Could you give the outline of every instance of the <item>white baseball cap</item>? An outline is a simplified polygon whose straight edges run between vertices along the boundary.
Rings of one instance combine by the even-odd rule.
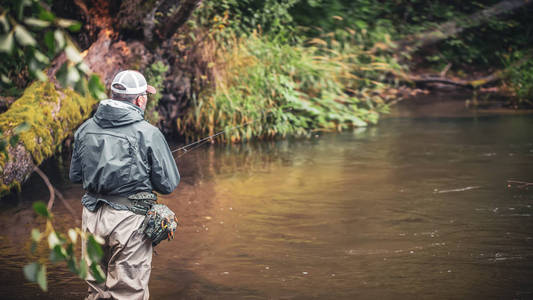
[[[155,94],[156,92],[155,88],[147,84],[145,77],[139,72],[134,70],[126,70],[120,72],[116,74],[111,84],[111,89],[114,93],[127,94],[141,94],[146,92],[151,94]]]

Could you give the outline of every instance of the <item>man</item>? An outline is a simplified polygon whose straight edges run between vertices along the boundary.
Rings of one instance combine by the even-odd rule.
[[[70,169],[70,180],[75,183],[82,183],[86,193],[82,199],[83,208],[82,230],[105,239],[104,256],[100,265],[107,277],[104,283],[98,284],[92,276],[88,275],[89,295],[86,299],[149,299],[148,283],[151,269],[152,251],[152,242],[139,229],[144,219],[144,214],[134,213],[130,206],[130,199],[138,199],[138,195],[156,196],[151,191],[167,194],[171,193],[179,183],[180,176],[172,154],[161,132],[143,119],[147,100],[147,92],[154,94],[156,89],[148,85],[143,75],[136,71],[127,70],[117,74],[111,83],[112,99],[101,101],[94,116],[81,125],[75,134],[74,147]]]

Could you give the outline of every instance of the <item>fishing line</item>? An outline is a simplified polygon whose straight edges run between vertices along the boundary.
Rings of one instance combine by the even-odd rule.
[[[179,151],[184,151],[181,155],[177,156],[176,159],[194,150],[199,147],[205,143],[222,134],[227,131],[236,130],[234,129],[242,128],[257,122],[261,120],[261,118],[258,118],[258,119],[248,122],[244,124],[228,128],[227,127],[220,131],[214,134],[201,139],[189,144],[173,150],[171,152],[173,153]],[[294,108],[287,108],[287,110],[283,110],[283,113],[294,110],[292,109]],[[191,146],[195,146],[193,147],[187,150],[187,148]],[[269,113],[272,111],[270,110],[265,113]]]
[[[171,152],[173,153],[179,151],[185,151],[180,155],[176,157],[179,158],[184,155],[203,145],[203,144],[224,133],[227,131],[229,131],[244,127],[254,123],[260,120],[261,119],[258,119],[251,121],[244,124],[228,128],[227,127],[220,131],[214,134],[201,139],[189,144],[173,150]],[[191,146],[195,146],[193,147],[187,150],[187,148]]]

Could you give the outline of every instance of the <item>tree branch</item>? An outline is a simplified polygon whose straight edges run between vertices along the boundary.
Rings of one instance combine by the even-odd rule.
[[[55,197],[55,190],[47,176],[36,166],[35,165],[34,170],[43,180],[47,186],[49,190],[50,196],[47,207],[47,208],[50,212],[54,203]]]
[[[431,45],[460,33],[466,29],[473,27],[478,26],[492,18],[507,13],[509,13],[517,9],[530,4],[533,3],[531,0],[504,0],[494,5],[466,17],[440,24],[436,29],[423,32],[409,36],[403,40],[396,42],[398,46],[397,51],[400,52],[407,52],[407,53],[415,51],[419,48]]]
[[[202,0],[182,0],[178,8],[173,15],[168,18],[161,24],[164,24],[160,31],[161,38],[170,38],[176,31],[180,27],[188,20],[194,10],[198,7]]]

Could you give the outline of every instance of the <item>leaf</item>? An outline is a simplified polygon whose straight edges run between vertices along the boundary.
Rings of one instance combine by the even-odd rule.
[[[0,77],[3,83],[4,82],[6,84],[11,84],[11,80],[6,76],[3,74],[1,74]]]
[[[21,25],[18,25],[14,27],[15,33],[15,37],[19,44],[23,46],[34,46],[36,45],[36,41],[30,33],[26,29],[26,28]]]
[[[47,285],[46,270],[46,266],[42,264],[37,273],[37,282],[41,289],[46,292],[47,290]]]
[[[48,64],[50,61],[48,57],[39,51],[37,50],[35,50],[34,53],[33,53],[36,60],[44,64]]]
[[[27,17],[29,18],[25,18],[24,21],[27,25],[40,28],[44,28],[49,26],[50,24],[50,22],[43,20],[35,18]]]
[[[68,67],[66,78],[69,86],[77,82],[81,79],[81,77],[78,70],[74,67]]]
[[[8,32],[10,28],[8,20],[6,16],[6,12],[4,11],[5,12],[1,15],[0,16],[0,24],[2,24],[4,31]]]
[[[88,84],[88,88],[92,96],[97,99],[103,99],[107,97],[105,93],[105,87],[102,83],[98,75],[91,75]]]
[[[44,73],[40,67],[39,63],[35,59],[31,59],[30,63],[29,64],[29,68],[31,72],[31,74],[38,78],[39,80],[44,82],[48,80],[47,76]]]
[[[89,74],[91,71],[89,67],[83,62],[80,63],[76,66],[80,72],[87,74]]]
[[[77,22],[72,25],[68,26],[69,31],[73,32],[77,32],[80,31],[82,25],[81,22]]]
[[[70,243],[67,246],[66,251],[67,255],[72,256],[74,255],[74,244]]]
[[[55,231],[52,231],[48,236],[48,241],[49,247],[50,249],[54,249],[56,246],[61,245],[61,242]]]
[[[53,22],[55,18],[55,15],[51,12],[43,8],[42,8],[39,13],[39,19],[51,22]]]
[[[68,235],[72,242],[73,243],[75,244],[77,241],[77,236],[78,236],[76,231],[72,228],[68,230]]]
[[[23,267],[23,272],[25,277],[28,281],[35,282],[37,279],[37,275],[39,268],[39,263],[35,262],[28,264]]]
[[[12,53],[14,46],[13,31],[9,32],[10,33],[0,35],[0,52]]]
[[[64,249],[60,246],[62,245],[56,245],[50,253],[50,261],[55,262],[63,261],[67,259],[67,256]]]
[[[83,80],[78,80],[74,85],[74,90],[83,96],[85,96],[87,91],[86,87]]]
[[[56,23],[59,27],[66,28],[67,28],[72,31],[79,31],[79,30],[81,27],[81,23],[77,21],[68,19],[56,19]]]
[[[40,229],[34,228],[33,228],[31,232],[31,236],[33,241],[38,242],[39,242],[41,238],[41,234],[39,230]]]
[[[33,208],[36,213],[44,217],[49,218],[50,218],[50,214],[47,209],[46,205],[43,202],[39,201],[38,201],[33,203]]]
[[[44,37],[44,42],[48,49],[49,53],[55,53],[55,47],[54,36],[54,32],[52,31],[47,31]]]
[[[80,265],[78,275],[81,279],[86,279],[88,274],[88,268],[87,263],[83,258],[80,262]]]
[[[34,76],[38,78],[37,79],[43,82],[45,82],[49,79],[48,78],[45,73],[41,70],[34,70],[33,73]]]
[[[67,77],[67,63],[63,63],[61,67],[59,69],[56,74],[56,77],[59,82],[63,87],[67,87],[68,86]]]
[[[88,239],[87,246],[87,253],[90,259],[93,263],[99,263],[104,254],[100,244],[99,244],[94,235],[90,235]]]
[[[58,49],[62,49],[65,45],[65,39],[62,31],[58,30],[55,30],[54,33],[54,37],[56,44],[56,48]]]
[[[76,261],[74,256],[71,256],[67,261],[67,265],[70,271],[77,274],[79,272]]]
[[[76,64],[82,62],[83,58],[79,52],[74,46],[70,45],[69,45],[65,48],[65,52],[66,54],[68,59]]]
[[[99,264],[93,263],[92,263],[90,268],[93,276],[98,283],[102,283],[105,281],[106,277],[101,268]]]

